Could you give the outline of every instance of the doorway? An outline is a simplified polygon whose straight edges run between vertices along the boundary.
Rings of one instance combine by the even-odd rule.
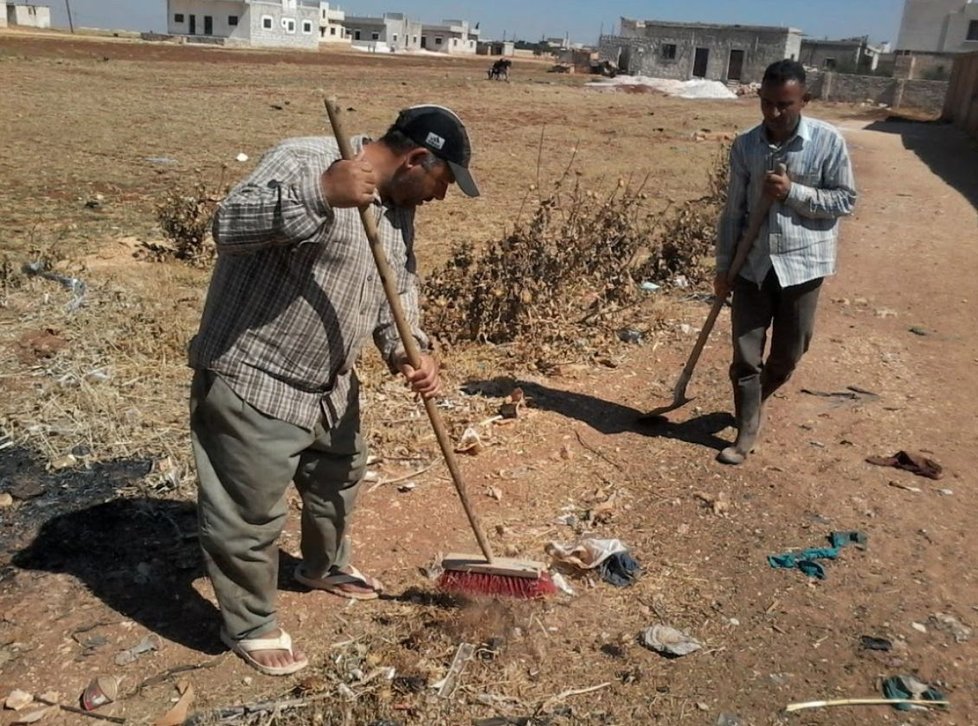
[[[731,50],[730,52],[727,76],[728,80],[732,80],[741,81],[743,73],[744,58],[745,54],[743,50]]]
[[[192,14],[189,17],[189,35],[196,35],[196,16]]]
[[[707,74],[707,70],[709,57],[709,48],[695,48],[693,71],[692,75],[697,78],[705,78]]]
[[[213,16],[204,16],[204,35],[213,35]]]

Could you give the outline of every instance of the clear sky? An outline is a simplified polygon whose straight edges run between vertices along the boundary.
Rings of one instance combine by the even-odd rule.
[[[607,34],[623,15],[630,18],[791,26],[799,28],[809,36],[835,38],[868,35],[875,41],[896,41],[904,0],[741,0],[737,2],[710,0],[659,0],[654,2],[582,0],[347,0],[337,5],[351,14],[376,15],[385,12],[402,12],[426,22],[436,22],[448,18],[479,22],[483,38],[516,37],[527,40],[569,35],[572,41],[594,43],[602,27]],[[67,27],[66,1],[70,4],[76,26],[122,29],[166,31],[166,0],[30,0],[35,4],[46,4],[51,7],[54,25]]]

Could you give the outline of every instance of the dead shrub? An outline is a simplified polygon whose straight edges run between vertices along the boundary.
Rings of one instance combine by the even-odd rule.
[[[196,266],[203,266],[210,262],[216,253],[210,234],[210,230],[214,212],[218,203],[227,190],[224,186],[222,173],[222,180],[213,191],[205,181],[199,181],[189,188],[179,187],[168,190],[156,205],[156,216],[164,236],[172,247],[148,242],[144,245],[152,258],[161,260],[171,258],[182,260]]]
[[[682,274],[691,284],[708,278],[716,218],[725,200],[727,176],[726,149],[722,150],[710,173],[707,195],[664,212],[653,212],[642,184],[634,187],[621,179],[611,192],[601,194],[585,189],[578,178],[564,175],[538,204],[531,217],[502,239],[491,241],[479,252],[470,244],[455,246],[447,263],[427,278],[423,285],[427,329],[444,344],[457,345],[472,342],[499,344],[516,343],[528,354],[551,354],[556,351],[591,348],[615,336],[621,314],[644,300],[639,284],[646,280],[668,285]]]

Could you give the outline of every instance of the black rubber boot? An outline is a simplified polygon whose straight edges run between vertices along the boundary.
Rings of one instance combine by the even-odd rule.
[[[754,449],[761,427],[762,398],[761,382],[755,379],[747,383],[737,383],[734,387],[735,415],[738,432],[734,444],[722,450],[717,459],[722,463],[733,465],[738,465],[743,463]]]

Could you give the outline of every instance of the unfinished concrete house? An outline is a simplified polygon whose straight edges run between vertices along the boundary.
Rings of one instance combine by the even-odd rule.
[[[881,56],[888,52],[887,46],[875,46],[869,42],[868,36],[836,40],[804,38],[802,42],[799,60],[806,66],[827,70],[860,73],[870,73],[877,70]]]
[[[772,62],[786,58],[799,59],[802,36],[801,30],[785,27],[753,26],[698,23],[681,23],[621,18],[620,35],[600,37],[600,58],[617,63],[621,73],[682,80],[695,78],[746,83],[760,81],[767,66]]]

